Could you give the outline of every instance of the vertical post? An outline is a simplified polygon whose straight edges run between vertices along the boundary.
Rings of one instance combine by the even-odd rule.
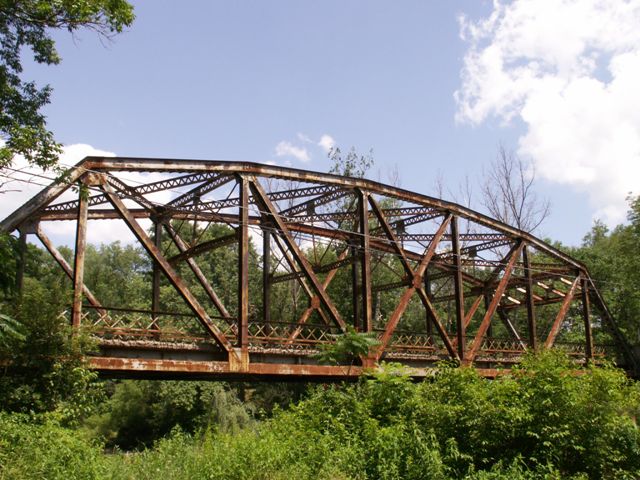
[[[263,322],[268,330],[270,322],[271,298],[271,232],[263,224]]]
[[[532,274],[530,266],[530,261],[529,257],[528,246],[525,245],[522,252],[523,258],[523,263],[525,272],[526,284],[526,303],[529,337],[529,346],[533,351],[537,351],[537,339],[535,309],[535,304],[533,294],[533,287]]]
[[[353,240],[352,244],[350,245],[351,255],[353,259],[351,270],[352,298],[353,321],[352,323],[356,331],[360,331],[360,315],[361,305],[359,299],[358,271],[358,264],[362,261],[359,255],[357,241]]]
[[[27,235],[26,231],[22,228],[19,229],[18,248],[18,260],[17,265],[15,283],[16,281],[16,290],[18,298],[22,298],[24,278],[27,244]]]
[[[248,272],[249,246],[248,221],[249,197],[249,188],[248,181],[245,176],[238,175],[239,194],[240,200],[238,223],[239,221],[238,232],[238,323],[238,345],[241,350],[241,357],[243,360],[248,358],[248,322],[249,306],[248,289],[249,285]]]
[[[465,346],[466,340],[464,318],[464,308],[463,287],[461,263],[458,226],[457,217],[453,216],[451,222],[451,238],[453,258],[455,270],[454,275],[454,284],[455,304],[456,322],[457,346],[459,358],[464,358],[465,354]]]
[[[157,323],[158,319],[158,313],[160,309],[160,288],[161,272],[157,261],[153,260],[152,281],[152,329],[158,329],[159,327]],[[162,238],[162,224],[158,219],[154,219],[153,227],[154,229],[154,244],[158,250],[161,250]]]
[[[371,268],[370,259],[370,247],[368,203],[368,193],[358,189],[358,216],[360,231],[360,259],[361,281],[362,307],[362,329],[365,333],[373,331],[372,316]]]
[[[88,204],[86,188],[86,184],[82,183],[79,190],[79,201],[76,231],[76,235],[73,278],[73,285],[74,291],[71,321],[74,328],[79,328],[82,314],[83,286],[84,282],[84,269],[86,245],[86,235],[88,211]]]
[[[581,291],[583,315],[585,330],[585,357],[588,362],[593,358],[593,341],[590,317],[590,308],[588,292],[588,280],[582,273],[581,278]]]
[[[432,335],[433,337],[433,320],[431,312],[429,309],[425,308],[426,314],[426,331],[429,338],[430,345],[433,343]],[[433,302],[433,295],[431,291],[431,281],[429,277],[428,270],[425,270],[424,279],[424,283],[425,291],[429,300]]]
[[[485,312],[489,310],[489,306],[491,301],[490,297],[486,291],[483,294]],[[493,336],[492,328],[492,324],[490,323],[487,328],[487,332],[486,333],[487,337],[492,338]]]

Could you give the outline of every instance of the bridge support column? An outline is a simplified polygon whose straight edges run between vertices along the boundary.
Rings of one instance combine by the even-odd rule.
[[[581,273],[581,294],[583,315],[585,330],[585,357],[587,361],[593,360],[593,341],[590,317],[590,307],[588,291],[588,280]]]
[[[160,310],[160,289],[161,271],[157,261],[153,260],[152,281],[152,329],[158,329],[159,327],[157,323],[158,319],[158,313]],[[154,245],[160,250],[162,247],[162,224],[159,219],[155,219],[153,223],[154,237]]]
[[[373,330],[372,319],[372,303],[371,280],[370,249],[370,245],[368,203],[369,196],[368,192],[357,189],[358,203],[359,245],[362,306],[362,318],[361,329],[365,332],[370,332]]]
[[[271,233],[267,226],[263,226],[263,321],[268,334],[270,329],[271,315],[270,316],[271,304]]]
[[[353,239],[349,248],[353,261],[351,265],[352,304],[352,314],[353,318],[352,323],[353,326],[358,332],[360,329],[361,305],[359,300],[360,298],[360,291],[358,273],[358,265],[361,261],[361,259],[358,250],[358,240]]]
[[[240,349],[242,362],[248,361],[248,327],[249,305],[249,279],[248,271],[249,267],[248,263],[249,255],[249,235],[248,231],[249,215],[249,186],[248,181],[244,176],[238,175],[237,179],[239,188],[239,196],[240,200],[238,222],[239,222],[238,233],[238,308],[237,317],[238,325],[238,333],[237,344]]]
[[[529,348],[536,352],[537,349],[537,335],[536,328],[535,305],[533,290],[532,272],[530,266],[528,246],[525,245],[522,252],[523,263],[525,272],[526,282],[526,305],[529,336]]]
[[[84,268],[86,245],[86,237],[88,210],[88,191],[87,193],[88,182],[83,179],[79,191],[79,201],[76,231],[75,251],[73,273],[73,302],[71,319],[72,327],[77,328],[80,326],[82,314],[83,284],[84,286]]]
[[[466,336],[464,320],[464,304],[463,285],[459,239],[458,224],[458,220],[456,216],[452,217],[450,226],[451,230],[451,238],[453,258],[455,268],[454,279],[455,308],[456,318],[457,352],[460,359],[465,359]]]

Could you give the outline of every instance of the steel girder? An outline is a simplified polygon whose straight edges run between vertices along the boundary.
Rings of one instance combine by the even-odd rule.
[[[596,361],[615,350],[614,360],[634,370],[638,364],[583,264],[536,237],[457,204],[364,179],[244,162],[87,157],[68,172],[64,179],[49,186],[0,223],[3,232],[20,231],[22,240],[34,233],[72,281],[73,299],[67,319],[77,328],[90,324],[100,341],[101,355],[90,360],[96,370],[120,374],[165,375],[276,376],[347,377],[382,360],[402,361],[419,375],[439,360],[449,358],[493,376],[497,368],[517,363],[525,351],[559,346],[582,362]],[[119,220],[147,252],[154,267],[149,311],[102,305],[84,282],[84,252],[91,221]],[[356,370],[318,365],[314,355],[322,345],[333,342],[349,326],[377,337],[379,344],[367,355],[353,360]],[[75,262],[71,267],[44,233],[48,222],[74,220],[76,227]],[[235,295],[230,295],[202,268],[224,249],[237,257]],[[191,313],[162,311],[161,281],[173,286]],[[162,180],[133,185],[126,172],[162,174]],[[227,232],[212,238],[203,238],[212,224]],[[175,254],[167,256],[161,232],[165,231]],[[262,288],[251,288],[250,277],[258,272]],[[79,197],[68,199],[74,185],[81,185]],[[153,236],[139,223],[151,221]],[[179,231],[187,224],[191,239]],[[252,256],[263,260],[251,263]]]

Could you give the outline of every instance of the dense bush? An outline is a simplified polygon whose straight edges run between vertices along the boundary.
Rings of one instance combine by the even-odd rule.
[[[101,469],[101,450],[97,445],[78,436],[76,432],[62,427],[50,416],[31,417],[23,414],[0,413],[0,480],[44,479],[49,480],[81,480],[102,479],[104,473]]]
[[[565,357],[552,352],[528,358],[520,368],[495,380],[481,379],[473,369],[443,367],[429,380],[415,384],[392,365],[355,385],[319,385],[305,399],[272,417],[235,432],[223,431],[212,423],[197,435],[189,435],[178,428],[147,450],[138,453],[98,455],[95,446],[75,440],[77,435],[47,423],[31,425],[4,415],[0,431],[0,465],[5,469],[0,478],[56,478],[65,467],[70,471],[64,478],[94,478],[129,479],[154,479],[160,477],[176,479],[442,479],[456,478],[483,479],[638,478],[640,474],[640,432],[634,420],[640,412],[640,387],[614,368],[593,368],[578,373]],[[61,448],[51,447],[55,437],[59,435]]]

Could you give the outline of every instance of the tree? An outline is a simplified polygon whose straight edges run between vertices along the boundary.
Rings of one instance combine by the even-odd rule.
[[[332,163],[329,173],[358,178],[364,178],[367,173],[374,164],[373,153],[371,149],[367,155],[359,155],[354,146],[350,149],[346,156],[343,156],[340,148],[336,147],[329,150],[328,157]]]
[[[533,232],[550,215],[550,204],[548,200],[539,198],[533,189],[535,181],[535,170],[512,151],[508,151],[500,144],[497,158],[484,173],[484,177],[481,190],[481,203],[494,218],[526,232]]]
[[[611,231],[600,221],[595,222],[590,232],[585,236],[581,247],[570,253],[586,264],[595,282],[605,299],[613,315],[631,343],[636,344],[640,342],[640,258],[637,253],[640,249],[640,197],[629,197],[628,225],[618,225]]]
[[[5,143],[0,148],[0,168],[10,166],[15,155],[23,155],[29,163],[46,169],[56,165],[60,147],[47,127],[45,117],[41,110],[50,101],[51,89],[49,85],[39,89],[34,82],[22,80],[22,49],[27,46],[33,53],[33,60],[38,63],[51,65],[60,63],[61,59],[56,50],[51,34],[51,29],[65,29],[72,33],[82,28],[90,29],[107,40],[131,24],[134,19],[133,7],[126,0],[0,0],[0,137]]]

